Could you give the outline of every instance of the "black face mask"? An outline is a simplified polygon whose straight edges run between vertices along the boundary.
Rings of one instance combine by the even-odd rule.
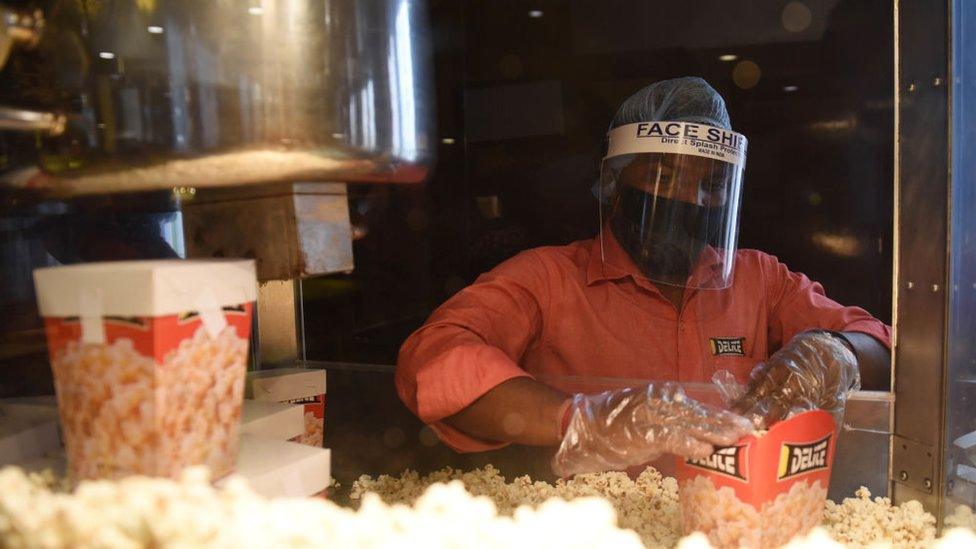
[[[654,280],[681,285],[686,281],[700,253],[705,246],[717,242],[722,208],[708,208],[685,202],[663,198],[637,189],[629,185],[622,185],[618,192],[616,209],[610,221],[611,228],[619,243],[645,275]]]

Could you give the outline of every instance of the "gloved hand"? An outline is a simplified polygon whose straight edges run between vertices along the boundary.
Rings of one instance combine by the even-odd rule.
[[[816,409],[822,409],[832,414],[840,426],[848,394],[860,388],[860,376],[856,356],[842,337],[818,329],[798,334],[787,344],[751,372],[748,393],[733,404],[732,409],[750,419],[757,428],[767,427],[791,413]]]
[[[581,473],[617,470],[651,461],[665,452],[692,458],[702,458],[712,454],[714,445],[729,445],[754,431],[752,424],[744,417],[697,402],[687,397],[679,385],[671,383],[662,383],[601,393],[594,395],[577,394],[572,399],[569,410],[570,418],[561,444],[552,462],[554,472],[564,477]]]

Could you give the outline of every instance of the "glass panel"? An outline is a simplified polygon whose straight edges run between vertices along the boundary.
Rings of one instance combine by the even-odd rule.
[[[952,291],[950,300],[948,350],[948,375],[946,399],[945,499],[941,518],[945,527],[962,525],[976,528],[972,510],[976,505],[976,340],[972,337],[976,330],[976,228],[976,220],[972,215],[976,208],[976,131],[973,127],[976,116],[976,7],[963,0],[955,0],[953,4],[953,43],[952,131],[952,150],[950,280]]]
[[[332,450],[332,474],[341,487],[330,495],[336,501],[347,502],[353,482],[362,475],[377,476],[383,474],[397,476],[409,469],[425,474],[447,467],[469,470],[491,464],[509,481],[520,475],[551,482],[557,480],[549,464],[555,449],[513,445],[499,450],[478,453],[458,454],[441,443],[434,434],[401,405],[394,386],[393,368],[388,366],[309,361],[306,366],[328,369],[328,400],[325,423],[324,446]],[[852,495],[857,488],[865,486],[875,494],[884,494],[887,488],[887,449],[891,400],[887,392],[860,392],[848,405],[845,423],[839,437],[829,496],[836,501]],[[592,393],[647,384],[648,380],[620,378],[542,375],[536,379],[569,393],[581,392]],[[689,396],[704,402],[721,405],[721,397],[713,384],[683,383],[682,387]],[[666,475],[674,476],[674,457],[667,455],[652,464]]]
[[[357,230],[355,272],[307,282],[314,297],[306,304],[309,356],[321,360],[394,364],[399,344],[431,311],[482,273],[524,249],[592,238],[599,229],[597,200],[594,194],[607,127],[620,101],[643,86],[667,77],[692,74],[705,78],[725,97],[734,128],[748,135],[750,146],[744,178],[740,247],[764,250],[824,285],[828,296],[844,304],[862,306],[883,321],[890,321],[891,289],[893,105],[892,4],[889,0],[851,1],[823,0],[743,5],[715,0],[663,4],[617,0],[549,3],[532,16],[523,4],[477,1],[431,4],[439,139],[437,168],[424,189],[350,189],[352,218]]]

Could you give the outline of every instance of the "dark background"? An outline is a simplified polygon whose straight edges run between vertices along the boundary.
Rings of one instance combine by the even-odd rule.
[[[659,79],[690,75],[704,77],[726,98],[734,129],[750,138],[739,246],[762,249],[823,284],[829,296],[842,303],[861,306],[888,323],[891,316],[893,159],[893,17],[891,0],[826,0],[739,2],[704,0],[677,2],[619,1],[430,0],[439,149],[433,177],[423,186],[350,186],[350,210],[357,234],[354,272],[303,281],[307,357],[330,369],[325,445],[333,449],[333,475],[346,486],[359,474],[493,463],[506,472],[548,477],[548,451],[521,448],[461,457],[443,447],[401,404],[394,391],[391,372],[399,345],[436,307],[483,272],[524,249],[593,237],[598,230],[598,206],[590,189],[597,178],[607,127],[617,106],[626,96]],[[34,304],[30,269],[66,257],[76,261],[181,255],[183,249],[152,249],[171,232],[176,204],[163,195],[104,197],[69,204],[48,204],[0,217],[0,397],[53,392]],[[16,160],[16,151],[35,145],[11,134],[0,136],[0,164]],[[0,73],[0,94],[17,93],[4,87]]]
[[[484,271],[524,249],[593,237],[598,229],[598,207],[590,189],[597,178],[606,129],[617,106],[627,95],[656,80],[686,75],[704,76],[726,99],[734,128],[751,140],[745,178],[740,246],[764,250],[823,284],[829,296],[844,304],[862,306],[887,323],[891,317],[893,74],[892,4],[882,0],[840,0],[740,2],[532,1],[431,1],[440,146],[434,176],[423,188],[352,188],[351,214],[366,236],[355,243],[355,273],[305,281],[307,350],[312,359],[393,364],[401,341],[437,306]],[[733,62],[718,59],[725,54],[737,55]]]

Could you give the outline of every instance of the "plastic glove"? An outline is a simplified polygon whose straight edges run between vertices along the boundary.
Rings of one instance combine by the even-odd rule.
[[[817,330],[800,333],[762,364],[752,370],[748,392],[733,404],[733,410],[746,416],[759,428],[767,427],[789,414],[816,409],[822,409],[832,414],[839,426],[843,418],[844,407],[849,394],[860,388],[860,376],[856,357],[843,338],[826,331]]]
[[[576,394],[570,404],[570,419],[561,444],[552,462],[554,472],[564,477],[581,473],[618,470],[652,461],[665,452],[692,458],[702,458],[712,454],[714,445],[729,445],[754,431],[752,424],[744,417],[697,402],[687,397],[679,385],[671,383],[662,383],[601,393],[596,395]]]

